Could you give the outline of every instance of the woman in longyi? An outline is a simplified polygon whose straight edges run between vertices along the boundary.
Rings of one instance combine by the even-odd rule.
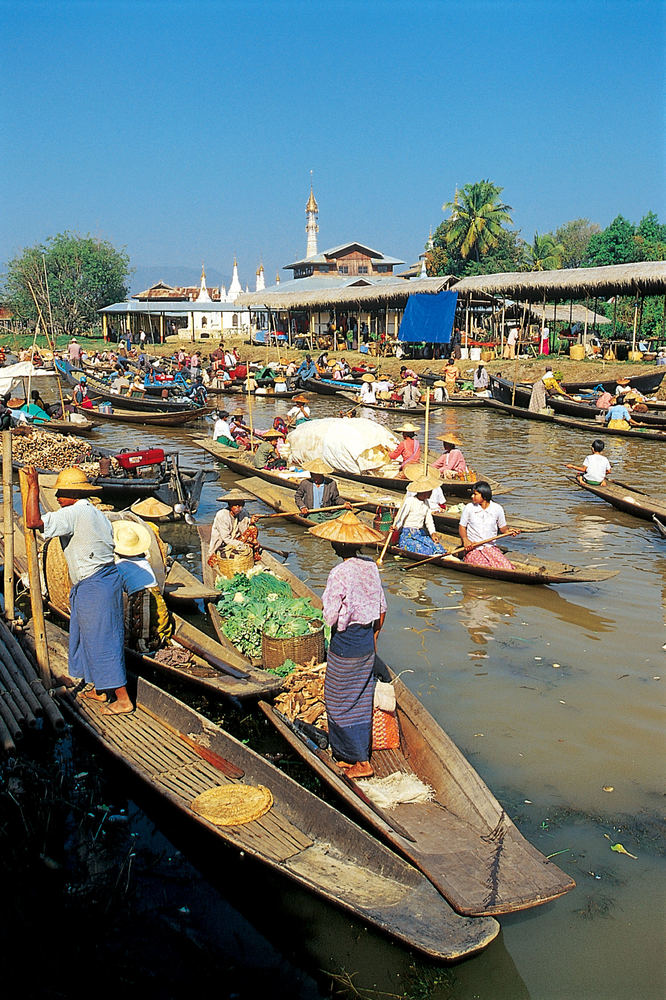
[[[323,596],[324,621],[332,628],[328,654],[324,690],[330,745],[335,762],[352,778],[370,777],[374,772],[369,760],[371,751],[375,652],[377,636],[383,625],[387,606],[377,566],[373,559],[359,556],[359,547],[365,544],[384,540],[381,533],[365,525],[350,511],[346,511],[340,518],[314,526],[310,532],[329,541],[342,562],[331,569]]]

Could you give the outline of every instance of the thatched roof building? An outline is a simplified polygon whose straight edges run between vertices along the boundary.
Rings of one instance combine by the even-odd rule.
[[[553,270],[534,272],[512,272],[474,276],[461,279],[452,287],[464,298],[484,294],[528,301],[557,301],[617,295],[638,296],[666,294],[666,261],[653,261],[601,267]]]
[[[365,307],[382,306],[386,305],[404,307],[410,294],[425,293],[434,294],[450,288],[457,280],[452,276],[439,276],[441,277],[408,280],[400,279],[360,285],[352,284],[341,287],[339,283],[333,284],[328,288],[314,290],[302,289],[293,289],[289,291],[281,291],[274,289],[241,295],[237,301],[238,305],[257,309],[264,308],[272,310],[323,309],[347,306],[351,307],[361,304]]]

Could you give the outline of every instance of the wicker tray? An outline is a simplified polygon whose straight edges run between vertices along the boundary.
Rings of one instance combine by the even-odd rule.
[[[262,666],[266,669],[274,669],[280,667],[288,658],[298,664],[305,665],[314,659],[314,663],[321,663],[324,659],[325,652],[324,629],[322,625],[316,632],[312,632],[303,636],[287,638],[275,638],[262,634]]]

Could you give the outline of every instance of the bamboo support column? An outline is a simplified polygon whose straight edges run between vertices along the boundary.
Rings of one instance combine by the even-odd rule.
[[[428,385],[426,389],[425,419],[424,440],[424,474],[426,477],[428,472],[429,450],[429,428],[430,406],[430,386]]]
[[[12,457],[11,430],[2,431],[3,477],[4,549],[4,596],[5,616],[9,622],[13,621],[15,615],[14,602],[14,543],[13,520],[13,480]]]
[[[40,569],[36,535],[35,530],[25,526],[26,516],[26,507],[28,488],[27,477],[21,468],[18,473],[21,491],[24,529],[28,563],[28,569],[30,589],[30,595],[37,663],[42,682],[47,689],[51,687],[51,676],[44,618]]]
[[[638,296],[635,301],[634,314],[633,326],[632,345],[632,351],[636,351],[636,332],[637,328],[638,306]]]

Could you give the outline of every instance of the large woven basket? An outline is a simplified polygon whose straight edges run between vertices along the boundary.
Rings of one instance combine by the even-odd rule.
[[[317,664],[323,662],[325,653],[324,630],[322,625],[316,632],[312,632],[303,636],[288,638],[276,638],[270,637],[265,634],[262,635],[262,666],[266,669],[274,669],[280,667],[288,658],[299,665],[306,665],[313,660]]]
[[[254,563],[254,559],[252,551],[249,546],[230,556],[226,556],[216,553],[215,561],[213,567],[219,576],[229,579],[233,577],[236,573],[244,573],[253,567]]]
[[[69,615],[70,610],[69,595],[71,584],[68,568],[59,537],[54,537],[46,542],[43,551],[43,569],[49,603],[62,613]]]

